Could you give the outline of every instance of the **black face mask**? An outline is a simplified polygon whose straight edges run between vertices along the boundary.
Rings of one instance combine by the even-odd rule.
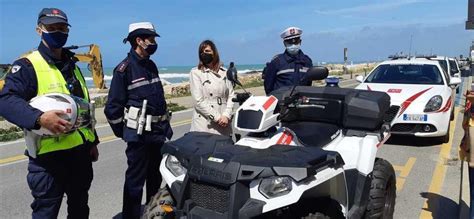
[[[140,48],[141,46],[148,54],[149,55],[153,55],[156,51],[158,46],[155,42],[155,44],[145,42],[146,41],[142,41],[143,43],[140,44]]]
[[[213,60],[213,55],[211,54],[205,53],[201,53],[200,55],[200,59],[203,64],[206,65],[210,64]]]

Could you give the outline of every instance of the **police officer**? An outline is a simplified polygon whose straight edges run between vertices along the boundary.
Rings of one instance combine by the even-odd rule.
[[[158,191],[162,179],[158,169],[161,158],[160,149],[166,138],[170,139],[173,133],[169,123],[170,117],[168,113],[162,84],[159,76],[157,67],[150,57],[157,49],[155,38],[159,36],[151,22],[130,23],[128,37],[124,39],[124,43],[130,42],[131,48],[126,58],[115,68],[105,109],[105,114],[115,135],[127,142],[126,152],[128,167],[126,171],[124,188],[122,218],[139,218],[144,184],[146,180],[146,202],[148,203],[153,195]]]
[[[302,40],[301,39],[302,30],[297,27],[289,27],[281,33],[281,37],[286,48],[285,52],[277,55],[268,63],[267,63],[262,75],[264,79],[264,86],[266,94],[285,86],[302,85],[311,85],[310,81],[301,83],[304,73],[307,72],[308,68],[312,67],[312,60],[300,50]]]
[[[32,107],[28,103],[33,97],[51,93],[60,93],[74,96],[89,100],[89,96],[84,79],[79,69],[75,64],[74,54],[68,50],[62,48],[68,39],[69,27],[68,18],[64,12],[55,8],[43,8],[39,15],[36,30],[41,37],[41,42],[37,50],[35,50],[14,62],[11,73],[7,75],[4,87],[0,94],[0,115],[20,127],[28,130],[45,128],[56,134],[67,133],[57,137],[42,137],[38,144],[37,151],[24,152],[29,157],[27,181],[34,199],[31,205],[33,218],[57,218],[64,192],[67,196],[68,210],[68,218],[88,218],[89,214],[88,199],[88,193],[93,177],[92,162],[98,159],[97,145],[99,140],[93,128],[82,128],[70,132],[71,124],[60,117],[66,112],[53,110],[44,112]]]

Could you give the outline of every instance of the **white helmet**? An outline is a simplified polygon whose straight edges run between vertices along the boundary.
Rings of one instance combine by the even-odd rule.
[[[51,93],[45,95],[36,97],[31,100],[30,103],[31,106],[44,112],[52,110],[60,110],[66,112],[61,117],[71,123],[73,126],[70,131],[76,130],[77,128],[89,126],[94,118],[92,118],[91,109],[90,103],[81,98],[64,94],[56,93]],[[32,132],[38,135],[43,136],[54,136],[54,134],[49,130],[43,127],[38,130],[32,130]]]

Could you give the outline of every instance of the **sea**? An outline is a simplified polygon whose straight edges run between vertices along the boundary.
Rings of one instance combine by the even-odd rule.
[[[159,74],[160,78],[172,84],[185,82],[189,80],[189,73],[191,69],[196,66],[158,66]],[[265,65],[263,64],[251,64],[247,65],[236,65],[239,74],[244,74],[257,71],[262,71]],[[93,80],[90,72],[85,64],[80,64],[78,63],[85,78],[88,87],[94,87]],[[114,67],[104,67],[104,78],[106,82],[107,87],[109,87],[112,78],[113,72]],[[223,66],[227,68],[229,66]]]

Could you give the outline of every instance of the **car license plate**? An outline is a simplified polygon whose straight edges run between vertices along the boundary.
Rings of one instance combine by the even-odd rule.
[[[425,114],[403,114],[403,120],[406,121],[427,121],[427,115]]]

